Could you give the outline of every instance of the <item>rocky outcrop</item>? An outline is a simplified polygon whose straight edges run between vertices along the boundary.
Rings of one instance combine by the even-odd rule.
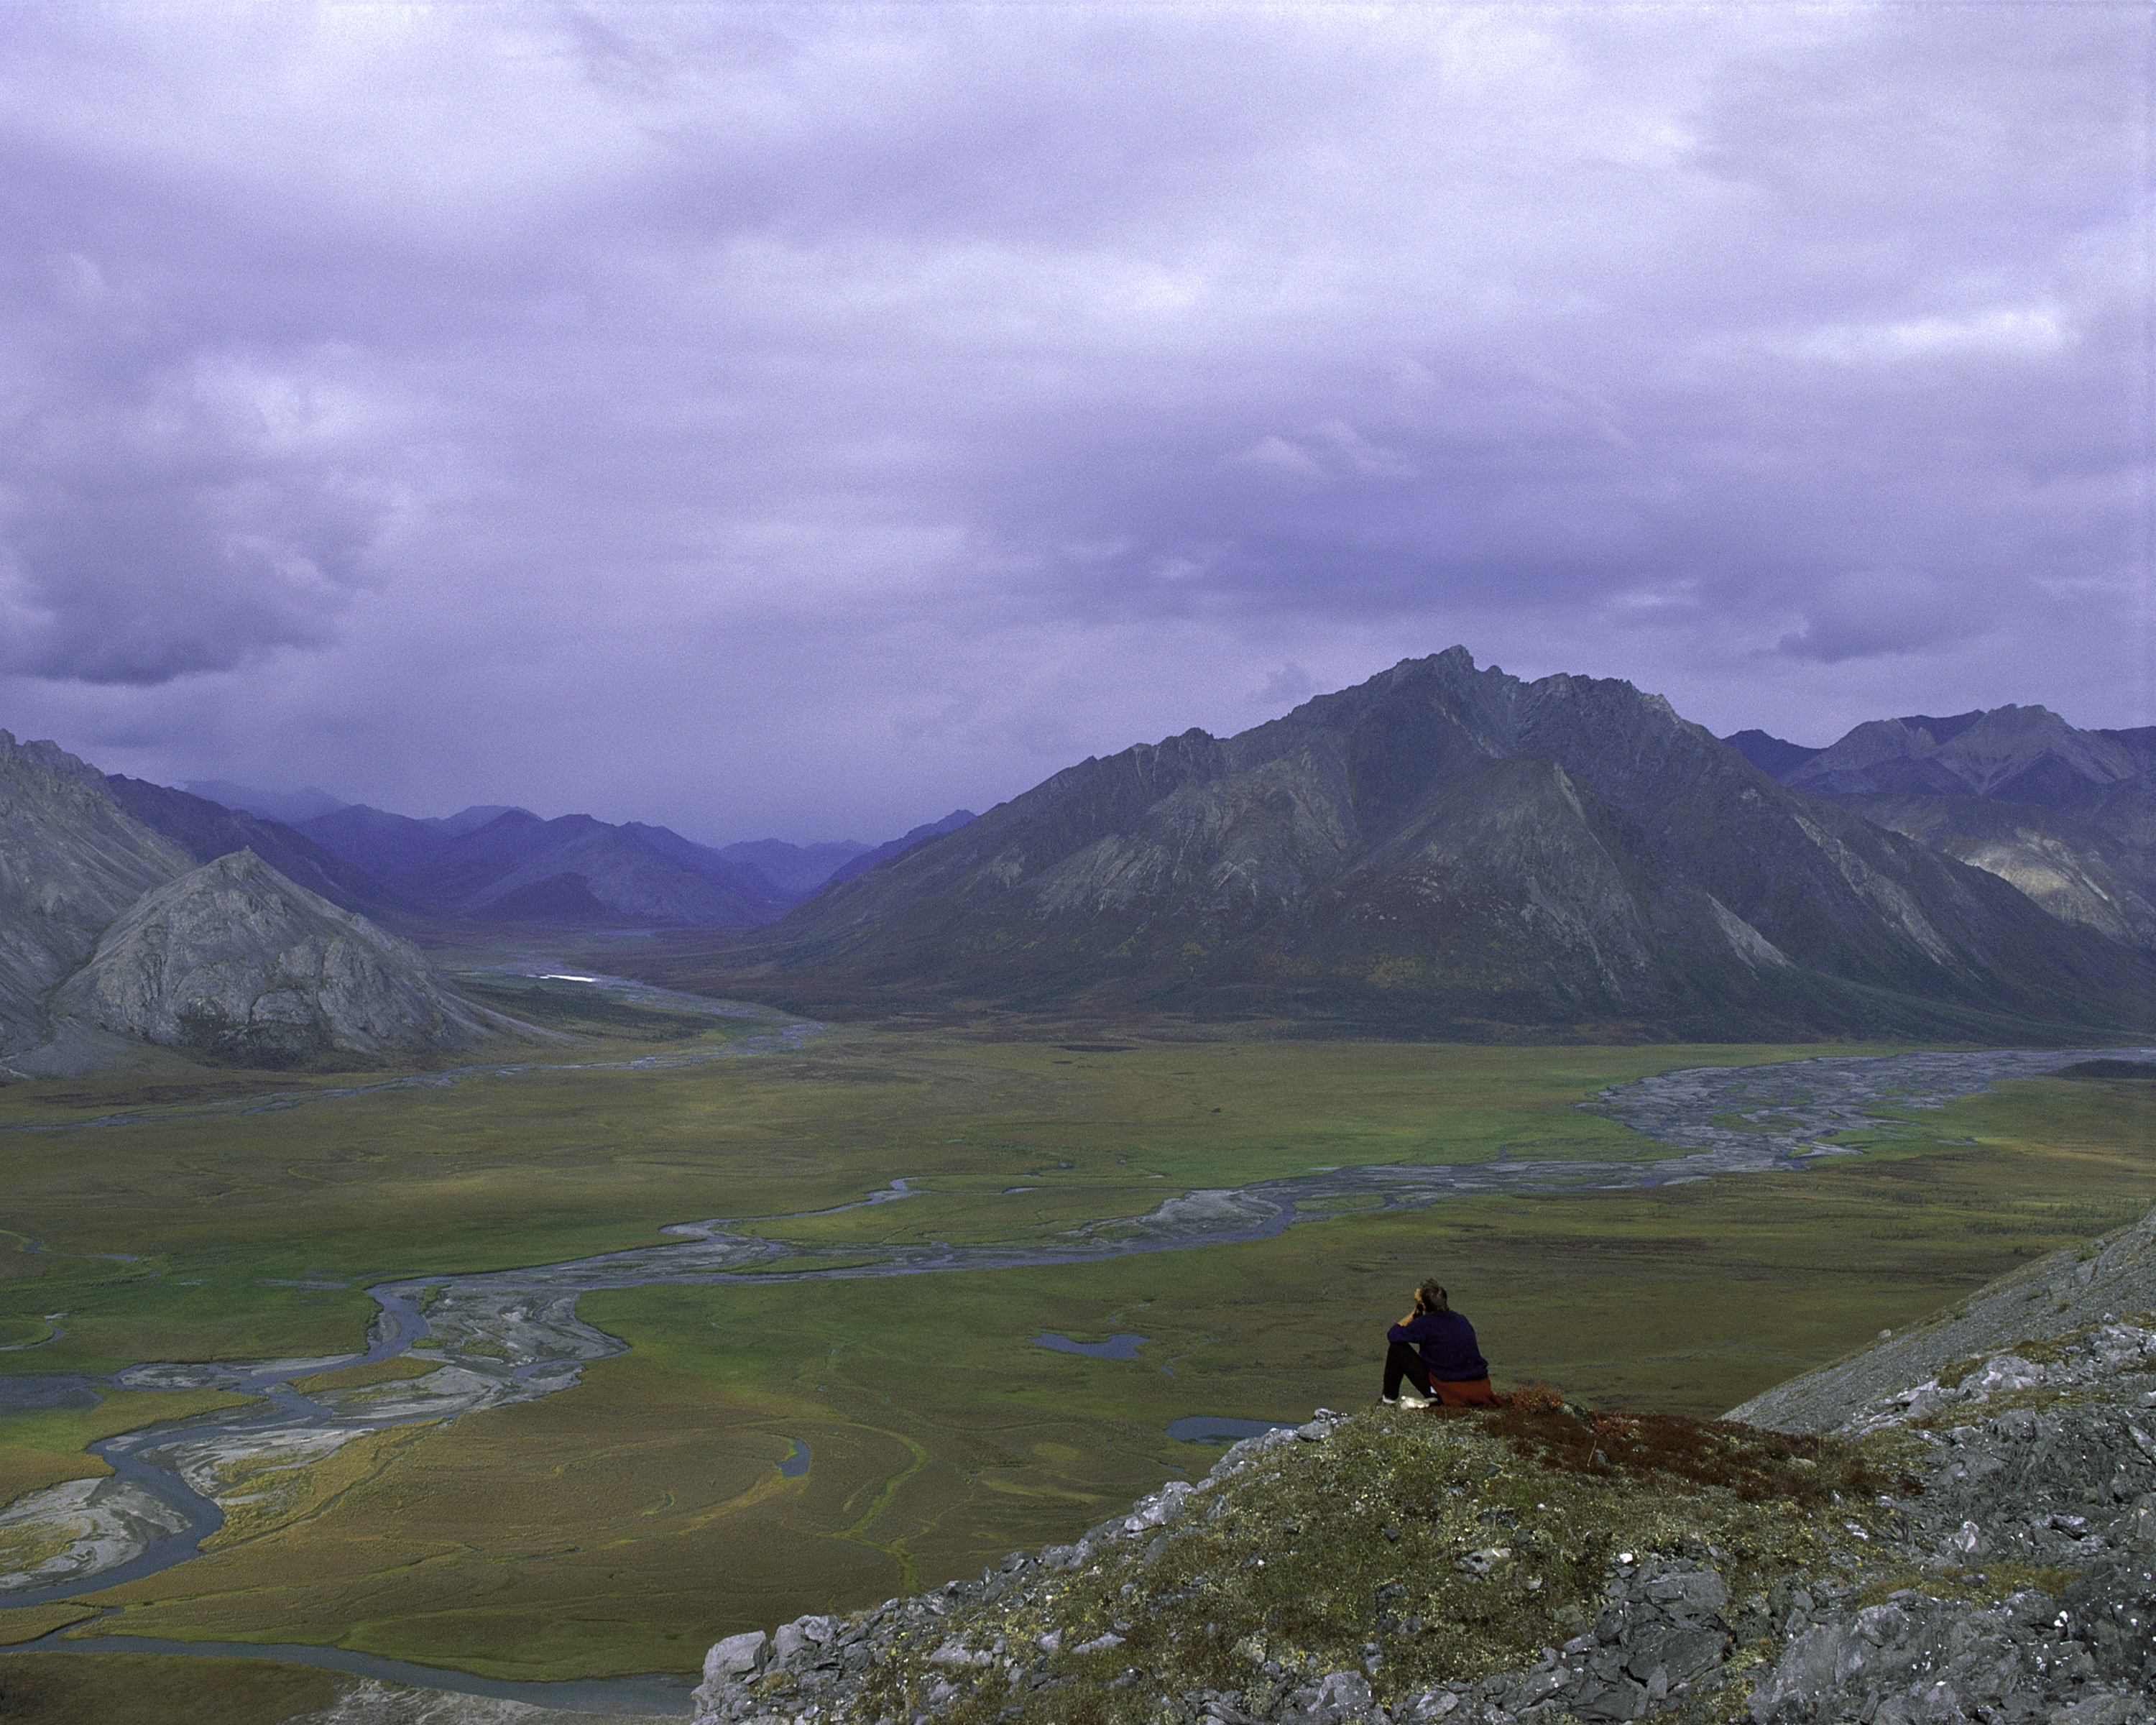
[[[47,1040],[43,999],[55,983],[90,954],[101,931],[145,892],[162,885],[193,866],[187,855],[124,813],[98,772],[49,742],[21,743],[0,730],[0,1055],[30,1047]]]
[[[1752,1725],[2148,1724],[2156,1681],[2156,1214],[2088,1250],[2056,1254],[1923,1328],[1764,1396],[1717,1425],[1601,1414],[1526,1396],[1501,1414],[1330,1413],[1235,1446],[1202,1481],[1175,1481],[1070,1544],[1009,1556],[979,1578],[847,1615],[817,1615],[718,1641],[705,1662],[699,1725],[1111,1720],[1291,1725],[1750,1720]],[[1779,1437],[1754,1420],[1835,1430]],[[1322,1564],[1297,1561],[1326,1540]]]
[[[418,949],[286,880],[247,850],[221,857],[147,893],[104,931],[90,960],[53,993],[54,1015],[193,1054],[256,1065],[296,1065],[328,1054],[384,1056],[460,1046],[489,1034],[525,1029],[465,1001],[439,980]]]
[[[1825,1432],[1876,1424],[1876,1409],[1902,1397],[1903,1418],[1921,1420],[1923,1412],[1909,1413],[1917,1400],[1942,1394],[1952,1400],[1960,1391],[1938,1392],[1935,1382],[1977,1358],[2007,1355],[2018,1345],[2051,1350],[2059,1337],[2095,1335],[2122,1313],[2156,1312],[2156,1209],[2136,1224],[2088,1245],[2052,1254],[1987,1285],[1967,1299],[1897,1334],[1886,1336],[1847,1360],[1779,1385],[1731,1411],[1731,1419],[1790,1431]],[[2062,1368],[2058,1387],[2102,1382],[2104,1373],[2092,1360],[2085,1369]]]

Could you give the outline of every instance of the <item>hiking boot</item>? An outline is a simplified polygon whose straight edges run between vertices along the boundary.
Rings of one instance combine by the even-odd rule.
[[[1436,1404],[1434,1399],[1426,1397],[1412,1389],[1404,1389],[1399,1399],[1399,1404],[1404,1408],[1418,1409],[1425,1409]]]

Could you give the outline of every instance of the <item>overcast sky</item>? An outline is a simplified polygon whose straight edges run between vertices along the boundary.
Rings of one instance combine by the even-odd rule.
[[[1867,716],[2040,701],[2090,726],[2156,722],[2150,655],[2151,10],[2135,5],[836,6],[24,6],[0,16],[0,726],[156,780],[226,778],[435,814],[480,800],[668,823],[698,839],[886,837],[960,803],[982,809],[1075,759],[1197,726],[1224,734],[1455,641],[1517,674],[1624,676],[1720,732],[1753,724],[1816,745]]]

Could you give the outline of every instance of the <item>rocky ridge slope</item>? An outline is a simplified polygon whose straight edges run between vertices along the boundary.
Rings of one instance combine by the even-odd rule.
[[[1502,1413],[1333,1412],[1235,1446],[1202,1481],[1175,1481],[1070,1545],[1012,1554],[979,1579],[845,1616],[815,1615],[720,1641],[706,1658],[699,1723],[1096,1720],[1320,1725],[1748,1718],[1753,1725],[1956,1725],[2051,1718],[2076,1725],[2145,1725],[2156,1681],[2156,1213],[2093,1248],[2054,1254],[1927,1326],[1749,1403],[1736,1414],[1831,1432],[1597,1413],[1530,1394]]]
[[[1525,683],[1455,649],[1393,670],[1231,738],[1196,731],[1072,767],[975,820],[825,890],[763,934],[651,978],[768,995],[809,1009],[858,993],[1205,1012],[1308,1014],[1377,1030],[1474,1036],[1492,1025],[1647,1024],[1711,1040],[1831,1028],[1988,1039],[2006,1034],[1993,1013],[2038,1023],[2138,1023],[2156,1004],[2156,968],[2144,954],[2057,922],[1997,879],[1780,784],[1655,697],[1622,682],[1558,675]]]
[[[91,957],[53,993],[53,1015],[162,1045],[256,1066],[292,1065],[330,1053],[377,1055],[458,1047],[499,1034],[532,1034],[528,1028],[472,1004],[440,983],[418,948],[292,884],[245,849],[218,858],[145,895],[102,932]]]
[[[282,823],[185,792],[121,775],[105,775],[115,799],[132,816],[185,850],[198,865],[248,849],[290,881],[344,909],[376,918],[409,915],[412,908],[361,870]]]
[[[2006,880],[2059,918],[2143,947],[2156,947],[2156,727],[2092,731],[2077,728],[2044,707],[2010,706],[1943,718],[1921,715],[1862,723],[1825,749],[1806,748],[1754,730],[1723,739],[1782,783],[1837,802],[1872,823]]]
[[[0,1055],[33,1046],[47,1040],[43,999],[54,983],[89,955],[103,928],[143,894],[188,870],[193,863],[185,852],[126,814],[113,798],[101,773],[49,742],[20,742],[0,730]]]

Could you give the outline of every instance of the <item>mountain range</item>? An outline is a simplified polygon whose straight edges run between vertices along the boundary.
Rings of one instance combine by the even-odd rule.
[[[546,1034],[473,1004],[441,978],[418,949],[290,880],[246,845],[205,861],[131,812],[103,774],[49,742],[20,743],[0,731],[0,1071],[14,1077],[59,1075],[138,1061],[147,1044],[191,1058],[257,1066],[417,1058],[506,1034],[529,1040]],[[168,816],[184,815],[205,849],[213,842],[186,793],[141,799]]]
[[[1286,1014],[1404,1034],[1472,1036],[1562,1026],[1723,1040],[1824,1030],[1981,1037],[2144,1025],[2156,1014],[2156,963],[2147,952],[2051,914],[2007,880],[1789,784],[1629,683],[1560,675],[1524,683],[1455,649],[1306,702],[1286,716],[1226,739],[1199,730],[1076,764],[970,823],[825,890],[744,942],[678,945],[650,974],[831,1011],[924,998],[1019,1006]]]
[[[290,880],[340,906],[391,924],[598,927],[619,924],[747,928],[774,920],[835,875],[847,875],[973,818],[963,809],[879,847],[849,839],[802,846],[772,839],[709,848],[664,827],[634,822],[612,824],[581,814],[547,820],[513,805],[478,805],[447,818],[416,818],[338,801],[317,790],[276,794],[218,781],[177,789],[114,775],[109,785],[126,810],[203,862],[248,848]],[[233,799],[223,803],[203,793],[214,788]]]
[[[1922,715],[1862,723],[1826,749],[1810,749],[1757,731],[1741,732],[1726,740],[1779,783],[1847,807],[1874,823],[2008,880],[2056,916],[2143,948],[2156,947],[2156,728],[2082,731],[2043,707],[2010,706],[1940,718]]]
[[[116,1037],[264,1060],[454,1045],[501,1027],[442,983],[398,933],[439,940],[465,928],[647,927],[659,937],[618,960],[651,980],[836,1014],[918,1006],[1264,1018],[1365,1034],[1443,1037],[1639,1035],[1728,1040],[1834,1034],[2017,1041],[2125,1034],[2156,1022],[2156,730],[2082,732],[2040,706],[1871,721],[1817,750],[1754,731],[1720,740],[1626,682],[1562,675],[1523,682],[1455,647],[1224,739],[1198,730],[1075,764],[978,818],[963,809],[886,844],[701,845],[664,827],[486,804],[429,820],[345,803],[291,823],[90,768],[51,744],[0,741],[0,1055],[80,1038]]]

